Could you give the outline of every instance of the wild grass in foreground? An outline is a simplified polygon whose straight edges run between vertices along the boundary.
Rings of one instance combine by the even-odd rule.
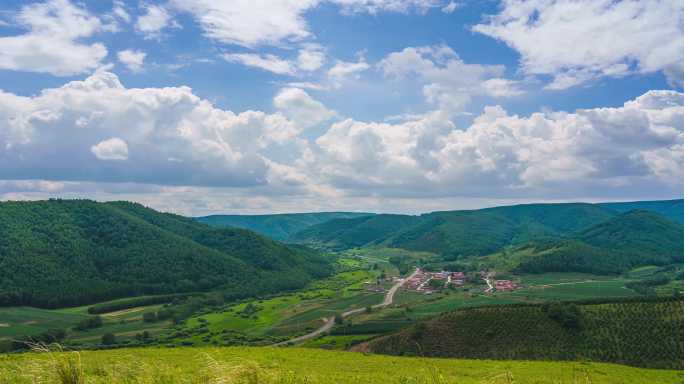
[[[296,348],[211,348],[139,349],[82,352],[66,351],[38,346],[34,352],[18,355],[0,355],[0,384],[228,384],[326,384],[331,383],[464,384],[473,383],[484,384],[543,383],[566,384],[637,383],[683,383],[684,371],[649,370],[606,364],[506,361],[454,360],[392,357]]]

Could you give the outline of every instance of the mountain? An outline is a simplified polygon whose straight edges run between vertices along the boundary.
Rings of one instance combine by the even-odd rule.
[[[214,215],[201,217],[197,217],[196,220],[209,225],[219,227],[230,227],[248,229],[277,240],[285,241],[293,234],[314,225],[319,224],[335,219],[358,218],[373,215],[372,213],[336,212],[323,212],[319,213],[304,213],[284,214],[262,215]]]
[[[101,203],[85,200],[51,200],[31,202],[0,202],[0,305],[28,305],[46,307],[81,305],[115,298],[146,294],[200,291],[219,288],[228,296],[251,295],[301,287],[317,276],[324,276],[331,272],[328,262],[316,252],[299,247],[289,247],[246,230],[213,228],[188,218],[157,212],[138,204],[123,202]]]
[[[619,273],[640,265],[652,264],[661,265],[684,261],[684,225],[672,221],[656,213],[642,210],[633,210],[619,215],[604,222],[591,227],[566,240],[543,242],[525,246],[533,249],[533,253],[522,262],[518,269],[527,272],[574,271],[600,273]]]
[[[615,215],[612,211],[589,204],[575,203],[577,204],[537,204],[508,206],[469,211],[437,212],[421,216],[421,223],[398,232],[385,241],[388,246],[428,252],[439,253],[451,259],[461,256],[484,255],[494,252],[508,245],[523,243],[533,239],[553,238],[577,231],[590,225],[601,222]]]
[[[479,359],[526,360],[582,360],[610,362],[656,368],[684,369],[684,301],[669,298],[648,301],[632,302],[628,301],[603,303],[532,305],[504,305],[460,310],[445,314],[394,334],[371,341],[363,349],[370,352],[395,355],[418,355],[428,357],[439,357]]]
[[[426,251],[440,254],[451,259],[461,256],[484,255],[494,252],[508,245],[523,243],[532,239],[553,238],[576,231],[613,217],[616,213],[608,209],[589,204],[541,204],[501,207],[478,210],[435,212],[418,216],[396,215],[379,215],[363,218],[335,220],[312,226],[293,235],[291,239],[307,242],[328,244],[339,248],[348,248],[374,244],[419,251]]]
[[[596,205],[622,213],[633,210],[646,210],[660,214],[671,220],[672,220],[684,225],[684,199],[677,200],[651,201],[622,202],[614,203],[602,203]]]
[[[347,219],[334,219],[308,228],[296,233],[289,239],[293,241],[324,244],[331,247],[342,249],[358,247],[375,244],[382,241],[394,232],[411,225],[418,223],[421,219],[417,216],[384,214]]]

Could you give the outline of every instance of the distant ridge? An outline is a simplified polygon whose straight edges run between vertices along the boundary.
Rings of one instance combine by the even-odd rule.
[[[347,219],[370,216],[374,214],[370,213],[344,212],[321,212],[319,213],[302,213],[280,214],[250,215],[212,215],[195,218],[200,222],[219,227],[230,227],[248,229],[277,240],[284,241],[288,240],[290,236],[311,226],[335,219]]]

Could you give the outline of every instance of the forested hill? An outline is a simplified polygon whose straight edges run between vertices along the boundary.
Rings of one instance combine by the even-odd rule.
[[[365,349],[375,353],[477,359],[536,360],[567,360],[600,361],[656,368],[684,369],[684,300],[671,298],[655,298],[642,301],[622,301],[603,303],[573,303],[542,305],[502,305],[489,307],[458,310],[421,323],[395,334],[371,341]]]
[[[385,214],[347,219],[335,219],[316,225],[310,227],[292,235],[290,240],[295,241],[324,244],[331,247],[342,249],[378,244],[394,233],[404,228],[420,223],[421,219],[417,216]]]
[[[246,230],[213,228],[181,216],[160,213],[137,204],[123,202],[101,203],[85,200],[51,200],[31,202],[0,202],[0,305],[28,305],[46,307],[80,305],[114,298],[145,294],[200,291],[221,288],[229,298],[302,287],[316,276],[324,276],[331,272],[328,262],[316,252],[300,247],[289,247]]]
[[[527,272],[573,271],[599,273],[617,273],[625,271],[636,266],[649,264],[664,265],[684,261],[684,225],[672,221],[656,213],[642,210],[634,210],[620,215],[584,230],[569,239],[530,244],[525,247],[528,253],[531,247],[532,251],[518,269]]]
[[[634,210],[645,210],[657,213],[664,216],[669,219],[684,225],[684,199],[679,199],[677,200],[649,201],[623,202],[613,203],[602,203],[597,205],[622,213]]]
[[[426,251],[438,253],[448,258],[455,258],[462,256],[485,255],[496,251],[508,245],[523,243],[533,239],[552,238],[577,231],[606,220],[618,214],[608,209],[590,204],[532,204],[484,209],[480,210],[436,212],[419,216],[397,215],[380,215],[364,218],[335,220],[312,226],[292,236],[293,240],[325,244],[340,248],[347,248],[375,244],[420,251]]]
[[[201,217],[197,217],[196,220],[216,227],[230,227],[248,229],[277,240],[285,241],[293,234],[314,225],[326,222],[335,219],[356,218],[374,215],[370,213],[338,212],[321,212],[319,213],[303,213],[283,214],[261,215],[214,215]]]
[[[575,204],[537,204],[497,207],[479,210],[438,212],[422,215],[420,224],[397,231],[384,242],[389,246],[414,250],[439,253],[453,259],[463,256],[484,255],[494,252],[508,245],[520,244],[535,239],[553,238],[577,231],[606,220],[614,216],[615,212],[590,204],[577,203]]]

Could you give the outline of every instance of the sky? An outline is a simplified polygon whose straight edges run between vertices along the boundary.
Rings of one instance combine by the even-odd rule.
[[[136,201],[160,210],[187,215],[344,211],[415,213],[531,202],[606,201],[682,198],[684,193],[684,0],[460,0],[64,0],[26,1],[4,0],[0,6],[0,201],[63,198]]]

